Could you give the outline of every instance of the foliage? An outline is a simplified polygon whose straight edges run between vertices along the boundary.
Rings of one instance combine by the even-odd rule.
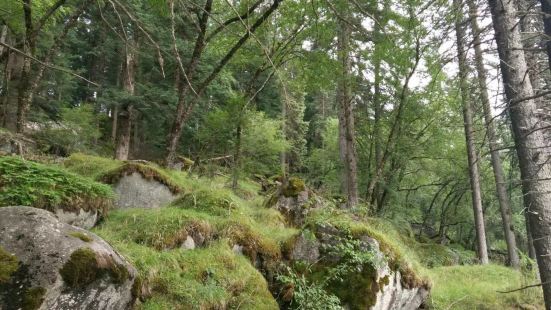
[[[324,309],[333,310],[340,310],[344,309],[340,304],[339,298],[329,293],[319,284],[309,282],[304,275],[297,275],[291,268],[287,267],[285,274],[278,275],[278,280],[286,286],[289,291],[285,294],[291,294],[293,299],[290,306],[294,309],[305,310],[307,309],[312,310],[320,310]]]
[[[4,156],[0,158],[0,206],[11,206],[16,205],[31,206],[52,211],[58,208],[69,210],[99,210],[104,213],[109,207],[114,194],[110,187],[72,173],[60,168],[48,166],[28,161],[18,157]]]
[[[96,114],[92,105],[85,104],[72,108],[62,108],[59,122],[46,123],[44,128],[39,131],[34,135],[35,139],[39,142],[46,151],[53,152],[55,148],[63,148],[67,153],[87,151],[94,149],[96,143],[102,134],[98,126],[101,115]]]

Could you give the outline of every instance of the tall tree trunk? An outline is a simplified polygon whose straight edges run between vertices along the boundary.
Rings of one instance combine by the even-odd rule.
[[[132,126],[135,111],[132,104],[126,104],[123,108],[118,117],[117,140],[115,155],[115,159],[120,160],[128,160],[130,149]],[[136,61],[134,51],[131,50],[131,44],[127,42],[124,65],[122,72],[122,78],[123,88],[129,96],[133,96],[135,93],[135,73]]]
[[[480,179],[477,160],[478,158],[475,146],[472,116],[472,111],[467,80],[468,67],[466,61],[466,54],[464,44],[465,32],[463,26],[463,17],[460,0],[454,0],[454,7],[457,11],[456,13],[455,28],[457,40],[457,45],[459,68],[459,79],[462,104],[463,104],[463,113],[465,133],[467,148],[467,156],[469,168],[473,210],[477,240],[477,251],[479,260],[481,264],[489,264],[485,228],[480,186]]]
[[[517,26],[516,14],[513,2],[507,1],[489,0],[502,73],[508,105],[507,106],[511,119],[516,148],[519,161],[524,198],[524,204],[527,211],[543,288],[546,309],[551,309],[551,208],[551,165],[543,152],[546,143],[537,112],[536,102],[530,98],[534,95],[530,79],[526,79],[527,67],[519,30]]]
[[[469,8],[469,15],[471,27],[473,35],[473,42],[475,54],[475,63],[478,79],[477,78],[480,94],[480,99],[482,104],[490,152],[496,187],[497,198],[499,203],[503,229],[508,252],[508,263],[517,270],[520,264],[516,244],[514,229],[512,224],[510,203],[508,197],[502,164],[499,152],[499,147],[497,143],[497,137],[494,125],[493,120],[487,86],[487,74],[484,66],[483,55],[480,38],[481,32],[477,19],[478,14],[476,5],[473,0],[467,0]]]
[[[543,15],[544,28],[546,45],[546,50],[548,57],[548,63],[550,70],[551,68],[551,0],[541,0],[541,7]]]
[[[355,145],[354,119],[351,89],[351,67],[350,48],[351,30],[348,21],[339,20],[338,47],[338,56],[341,67],[340,78],[337,90],[337,99],[339,122],[339,139],[340,155],[343,166],[344,189],[347,197],[347,207],[352,207],[358,204],[357,171],[357,163]]]

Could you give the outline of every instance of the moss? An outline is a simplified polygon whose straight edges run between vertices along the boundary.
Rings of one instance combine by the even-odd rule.
[[[88,242],[86,243],[93,241],[93,239],[84,233],[82,232],[73,232],[68,234],[71,236],[77,238],[83,241],[84,242]]]
[[[128,269],[124,265],[112,262],[110,265],[107,269],[111,278],[114,282],[112,283],[121,284],[128,280],[130,276]]]
[[[105,275],[108,275],[114,283],[120,284],[127,280],[130,276],[128,269],[124,265],[116,263],[112,258],[99,255],[90,248],[80,248],[72,253],[70,258],[60,270],[60,273],[63,279],[69,286],[77,288],[85,286],[93,282],[97,279]]]
[[[138,299],[141,298],[142,293],[143,279],[139,274],[134,280],[134,282],[131,289],[131,293],[134,299]]]
[[[13,255],[6,251],[0,246],[0,284],[5,283],[9,281],[13,273],[18,269],[19,263],[17,257]]]
[[[59,208],[67,211],[98,210],[104,215],[111,205],[114,194],[109,186],[95,182],[90,179],[82,177],[60,168],[28,161],[18,157],[5,156],[0,158],[0,206],[21,205],[34,207],[53,211]]]
[[[171,177],[171,176],[160,168],[153,166],[153,164],[146,164],[134,162],[126,162],[125,164],[112,170],[107,172],[99,178],[99,181],[109,184],[115,184],[123,177],[134,173],[138,173],[148,180],[153,180],[165,185],[169,188],[172,193],[177,194],[181,193],[184,190]]]
[[[91,283],[99,277],[101,270],[98,264],[96,253],[89,248],[80,248],[72,253],[69,259],[60,270],[60,274],[67,285],[74,287],[81,287]]]
[[[299,193],[305,190],[305,184],[304,180],[301,179],[296,177],[292,177],[287,180],[287,181],[283,187],[281,193],[286,197],[294,197],[298,196]]]
[[[32,288],[27,290],[23,296],[22,307],[23,310],[34,310],[39,309],[42,304],[44,299],[44,295],[45,295],[47,291],[45,288],[41,287],[34,287]]]

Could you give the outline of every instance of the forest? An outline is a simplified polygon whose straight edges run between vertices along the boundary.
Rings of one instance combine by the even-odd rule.
[[[407,310],[420,309],[551,309],[551,0],[1,0],[0,5],[0,309],[299,309],[306,310],[339,309]]]

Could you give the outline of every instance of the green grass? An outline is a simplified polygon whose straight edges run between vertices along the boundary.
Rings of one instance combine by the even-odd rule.
[[[508,291],[538,282],[537,278],[524,275],[520,272],[503,266],[493,265],[482,266],[478,265],[465,266],[439,267],[427,271],[432,280],[433,284],[430,300],[434,309],[466,309],[518,309],[522,306],[530,305],[536,307],[535,309],[544,309],[541,288],[532,288],[517,292],[504,294],[496,291]]]
[[[37,163],[25,160],[19,157],[9,156],[1,156],[0,161],[0,206],[20,205],[36,207],[52,211],[58,208],[66,210],[91,209],[106,211],[110,205],[114,195],[110,187],[70,172],[61,168]]]
[[[87,155],[80,153],[75,153],[63,162],[64,167],[70,171],[80,175],[88,177],[92,179],[97,180],[108,172],[116,169],[121,167],[124,163],[124,162],[112,159],[97,156]]]

